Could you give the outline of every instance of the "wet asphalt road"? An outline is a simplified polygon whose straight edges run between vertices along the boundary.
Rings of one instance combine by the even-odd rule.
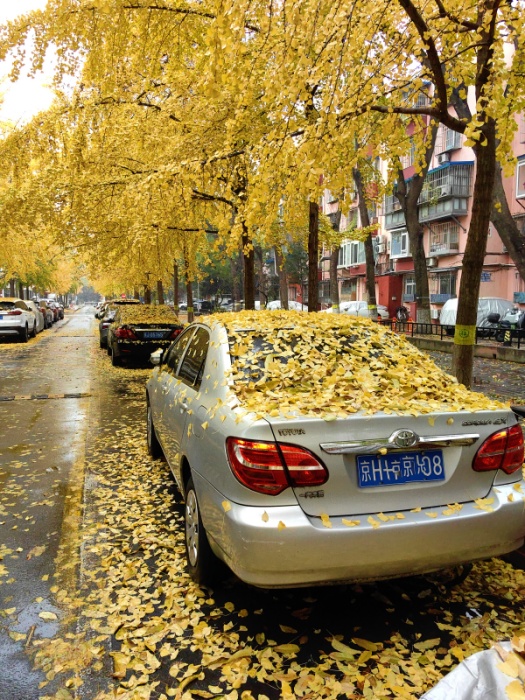
[[[93,460],[101,446],[108,453],[122,448],[112,434],[142,421],[144,373],[111,368],[107,357],[98,347],[97,324],[89,307],[67,315],[66,319],[25,345],[0,342],[0,700],[35,700],[53,691],[53,681],[42,692],[38,687],[46,680],[44,672],[34,669],[29,653],[39,641],[57,635],[62,616],[61,591],[74,591],[82,574],[78,567],[78,531],[82,526],[82,505],[93,521],[97,519],[96,504],[91,495],[97,485],[95,475],[85,468],[86,461]],[[232,600],[248,614],[243,619],[251,635],[262,629],[278,641],[283,641],[283,625],[311,637],[311,646],[305,645],[310,662],[315,659],[323,640],[334,634],[342,637],[351,629],[368,638],[383,639],[385,629],[402,630],[405,636],[427,634],[436,636],[433,619],[440,619],[448,596],[439,594],[429,602],[422,596],[429,584],[417,581],[404,584],[388,582],[367,588],[356,587],[301,593],[255,591],[235,581],[227,583],[224,593],[216,593],[217,608]],[[499,398],[525,404],[525,366],[477,358],[474,371],[478,382],[475,388]],[[109,674],[107,668],[86,678],[78,696],[90,700],[106,685]],[[445,368],[449,367],[449,356],[435,352],[434,359]],[[519,552],[512,559],[513,566],[522,566],[524,558]],[[456,602],[458,619],[464,619],[464,604]],[[297,617],[307,603],[311,611],[305,618]],[[159,672],[164,681],[170,678],[163,667]],[[486,593],[491,606],[495,593]],[[499,615],[505,613],[505,595]],[[264,607],[264,620],[259,616]]]
[[[0,700],[34,700],[39,696],[38,687],[44,676],[33,669],[25,649],[40,639],[53,636],[57,630],[57,598],[50,589],[59,583],[55,568],[55,560],[60,542],[69,535],[63,526],[71,502],[75,501],[71,477],[73,467],[81,471],[85,445],[92,371],[92,313],[70,315],[24,345],[12,341],[0,342],[0,675]],[[64,567],[61,576],[75,575]]]

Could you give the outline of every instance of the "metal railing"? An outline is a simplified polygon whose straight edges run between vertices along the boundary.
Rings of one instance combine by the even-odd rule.
[[[405,322],[401,322],[393,320],[382,320],[381,325],[388,327],[395,332],[410,336],[430,336],[444,340],[453,340],[454,332],[454,327],[449,325],[444,325],[432,323],[422,323],[410,321]],[[525,347],[525,330],[497,328],[498,327],[476,327],[476,344],[480,344],[487,343],[518,348]]]

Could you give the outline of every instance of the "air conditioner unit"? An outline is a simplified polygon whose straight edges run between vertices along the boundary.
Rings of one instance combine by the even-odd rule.
[[[437,160],[438,164],[442,164],[450,162],[450,155],[448,152],[444,152],[437,155]]]
[[[430,257],[426,259],[426,261],[427,267],[430,268],[437,267],[438,263],[438,261],[437,257]]]
[[[381,244],[376,244],[376,251],[378,254],[382,254],[385,253],[386,247],[384,243],[379,243]]]
[[[430,312],[431,319],[435,319],[433,320],[439,319],[440,314],[439,309],[431,309]]]
[[[450,195],[450,187],[448,186],[442,186],[440,189],[440,197],[444,197]]]

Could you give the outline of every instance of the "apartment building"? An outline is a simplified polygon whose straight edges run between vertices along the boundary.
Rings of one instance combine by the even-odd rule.
[[[475,158],[472,148],[463,146],[464,136],[440,125],[432,160],[419,201],[419,218],[424,230],[424,240],[429,278],[431,317],[437,321],[443,304],[451,297],[457,296],[462,272],[462,263],[472,211],[472,196],[475,173]],[[395,193],[385,197],[381,207],[369,214],[378,221],[378,233],[374,240],[377,303],[386,305],[392,315],[398,306],[403,305],[408,308],[412,317],[416,318],[418,300],[409,240],[403,213]],[[480,297],[500,297],[525,305],[525,283],[520,277],[494,226],[491,223],[480,289]],[[356,241],[344,241],[340,250],[338,270],[338,282],[341,300],[366,299],[364,244]],[[515,174],[505,179],[504,186],[510,209],[521,231],[525,236],[525,114],[517,117],[518,125],[513,144],[514,153],[517,158]],[[339,215],[341,222],[340,230],[346,230],[348,222],[353,219],[360,225],[356,201],[352,202],[348,213],[338,213],[338,201],[326,191],[322,201],[322,209],[334,222]],[[322,302],[329,303],[329,268],[324,255],[321,263],[322,289]],[[409,180],[414,175],[413,150],[403,160],[405,180]]]

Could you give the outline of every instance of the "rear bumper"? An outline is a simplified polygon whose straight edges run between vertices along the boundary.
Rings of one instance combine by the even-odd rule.
[[[159,348],[164,349],[168,348],[173,342],[173,340],[159,340],[150,342],[142,341],[117,341],[113,346],[113,350],[116,350],[116,356],[123,357],[131,357],[143,359],[148,359],[151,354]]]
[[[232,504],[227,513],[223,506],[224,497],[199,476],[195,477],[204,525],[215,553],[224,560],[238,577],[249,584],[270,588],[372,580],[424,573],[479,559],[483,559],[513,551],[523,544],[525,531],[524,501],[511,486],[499,486],[487,496],[494,499],[490,512],[478,509],[473,502],[465,505],[458,511],[446,516],[447,506],[423,510],[418,513],[406,511],[403,519],[397,518],[384,522],[375,514],[345,517],[360,524],[353,526],[343,524],[342,517],[330,518],[331,527],[326,527],[320,519],[306,516],[299,506],[258,508]]]
[[[17,324],[11,322],[3,326],[1,321],[0,324],[0,336],[4,335],[6,336],[15,335],[19,335],[22,331],[25,326],[25,322],[22,324],[21,322]]]

